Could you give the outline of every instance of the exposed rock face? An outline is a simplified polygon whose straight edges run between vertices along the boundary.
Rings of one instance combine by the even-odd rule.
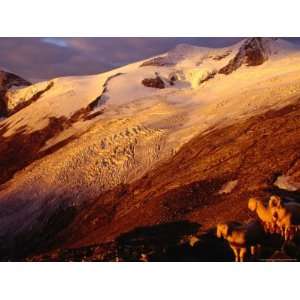
[[[265,62],[268,58],[269,54],[270,54],[266,44],[265,46],[262,38],[254,38],[252,39],[251,39],[245,43],[243,48],[242,49],[245,53],[245,62],[247,66],[253,66],[260,65]]]
[[[28,86],[32,84],[28,81],[12,73],[6,72],[1,70],[0,73],[0,88],[6,90],[7,90],[14,86],[20,87],[23,86]]]
[[[5,98],[5,93],[2,91],[0,91],[0,118],[6,116],[7,112]]]
[[[108,94],[108,85],[109,83],[112,79],[121,75],[123,75],[123,73],[120,73],[120,72],[108,77],[104,83],[103,86],[103,90],[100,96],[99,96],[89,104],[89,108],[93,110],[94,109],[97,107],[101,106],[101,105],[105,104],[108,99],[107,92]]]
[[[237,69],[244,64],[247,66],[255,66],[263,64],[268,58],[270,54],[270,50],[268,46],[268,40],[263,38],[252,38],[245,41],[245,42],[241,47],[236,56],[224,67],[219,70],[219,73],[227,75],[231,73]]]
[[[165,85],[162,79],[158,76],[155,77],[157,78],[146,78],[142,80],[142,84],[147,87],[162,89],[165,88]]]
[[[7,105],[6,92],[10,89],[14,87],[23,87],[31,85],[32,84],[28,81],[12,73],[7,72],[0,70],[0,117],[2,116],[6,116],[8,113]]]

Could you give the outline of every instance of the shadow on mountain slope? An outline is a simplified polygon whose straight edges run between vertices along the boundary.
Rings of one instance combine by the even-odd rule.
[[[200,239],[196,236],[202,225],[186,221],[175,222],[135,228],[131,231],[121,234],[114,242],[70,249],[60,249],[41,256],[35,256],[29,259],[35,261],[51,260],[58,261],[153,261],[207,261],[211,260],[222,261],[230,261],[234,258],[228,245],[222,240],[216,238],[214,229],[208,232],[200,235]]]
[[[31,256],[27,261],[89,261],[142,262],[200,262],[213,261],[217,262],[234,261],[234,255],[228,244],[225,240],[217,238],[215,227],[205,232],[201,232],[201,225],[187,221],[179,221],[177,222],[167,223],[150,226],[138,227],[128,232],[122,234],[112,242],[76,248],[67,248],[57,249],[41,255]],[[284,244],[282,238],[276,234],[266,236],[261,245],[261,250],[260,260],[285,259],[300,260],[299,240],[297,244]],[[254,258],[246,258],[251,261]]]

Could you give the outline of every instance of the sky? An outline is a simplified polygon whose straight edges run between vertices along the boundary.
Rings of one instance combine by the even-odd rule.
[[[195,37],[175,37],[165,38],[161,37],[137,38],[116,37],[66,38],[0,38],[0,68],[3,68],[33,82],[44,80],[61,76],[97,74],[129,63],[143,59],[162,53],[171,49],[180,43],[186,43],[199,46],[216,47],[221,47],[228,46],[237,42],[243,38],[236,37],[221,38]]]

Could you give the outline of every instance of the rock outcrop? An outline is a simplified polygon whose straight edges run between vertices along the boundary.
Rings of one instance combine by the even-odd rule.
[[[165,87],[164,81],[158,76],[154,77],[156,78],[146,78],[142,80],[142,84],[147,87],[155,88],[160,89],[164,89]]]
[[[16,75],[15,74],[0,70],[0,117],[2,116],[6,116],[8,113],[8,108],[6,94],[9,89],[16,87],[25,87],[30,85],[32,84],[28,81]]]
[[[219,70],[219,73],[227,75],[238,69],[242,65],[251,66],[255,66],[263,64],[268,58],[270,54],[269,42],[273,39],[257,38],[251,38],[246,40],[234,58],[230,60],[228,64]]]

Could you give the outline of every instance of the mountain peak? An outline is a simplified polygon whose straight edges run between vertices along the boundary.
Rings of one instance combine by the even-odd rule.
[[[246,65],[249,66],[254,66],[259,65],[266,61],[272,53],[271,46],[273,39],[268,38],[264,38],[254,37],[256,38],[251,38],[246,40],[240,49],[240,54],[242,55]]]
[[[249,38],[244,40],[240,46],[234,58],[230,60],[228,64],[218,71],[219,73],[227,75],[238,69],[241,65],[252,66],[257,66],[262,64],[269,59],[270,56],[277,53],[275,44],[277,40],[276,38],[268,38],[255,37]]]

